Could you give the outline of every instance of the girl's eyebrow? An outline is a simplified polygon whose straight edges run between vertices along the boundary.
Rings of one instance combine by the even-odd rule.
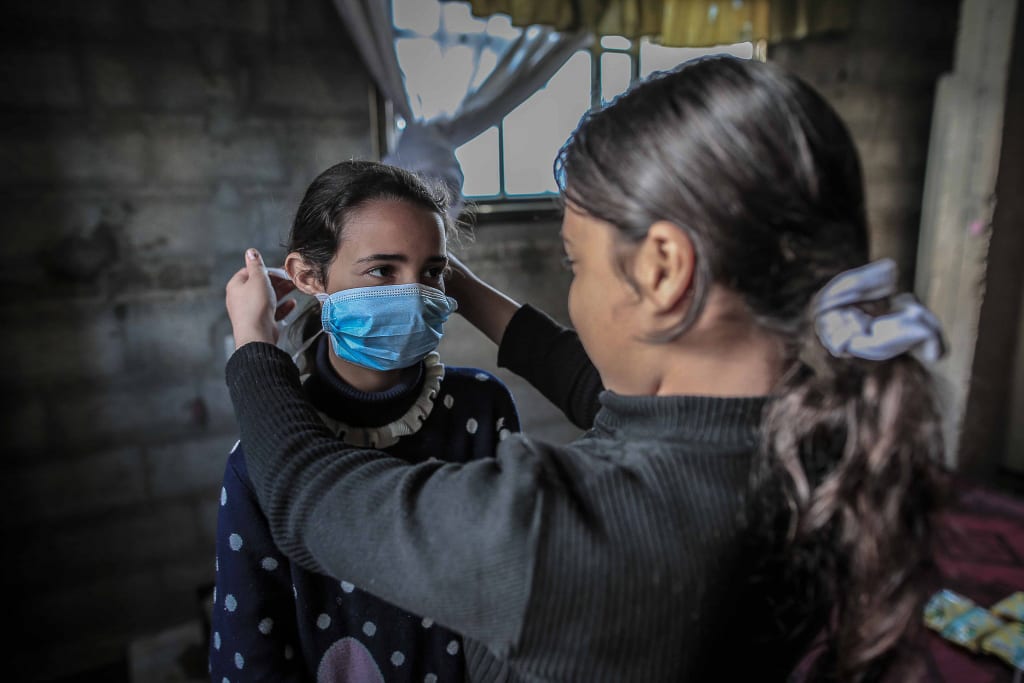
[[[409,261],[409,257],[404,254],[389,254],[384,253],[380,254],[374,254],[357,259],[356,263],[361,263],[379,261],[392,261],[404,263]],[[427,263],[444,263],[449,259],[444,255],[434,255],[427,259]]]
[[[387,261],[408,262],[408,257],[403,254],[390,254],[382,253],[380,254],[374,254],[357,259],[356,263],[362,263],[376,261]]]

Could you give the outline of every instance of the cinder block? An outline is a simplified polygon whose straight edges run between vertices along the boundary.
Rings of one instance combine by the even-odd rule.
[[[140,98],[139,82],[144,76],[136,65],[134,69],[127,60],[119,58],[116,54],[94,54],[90,61],[90,65],[95,95],[99,104],[106,107],[124,107],[136,105]]]
[[[62,109],[79,108],[84,101],[82,88],[74,62],[74,54],[70,51],[59,51],[55,49],[19,48],[8,46],[0,54],[0,102],[4,107]]]
[[[329,52],[307,52],[294,56],[287,62],[273,61],[264,63],[253,73],[255,80],[253,90],[254,104],[262,109],[283,112],[320,115],[333,114],[364,114],[368,123],[369,82],[361,69],[354,69],[351,60],[338,58],[337,50]]]
[[[239,194],[237,203],[228,204],[216,199],[205,207],[203,220],[206,227],[205,246],[219,256],[226,256],[233,266],[227,274],[229,276],[243,264],[242,256],[244,249],[250,246],[257,246],[265,254],[280,247],[287,237],[299,200],[291,193],[279,190]],[[226,283],[227,277],[214,282],[215,287]]]
[[[217,430],[222,433],[226,432],[237,433],[237,424],[224,377],[224,364],[228,358],[223,358],[224,363],[218,362],[214,368],[212,375],[200,383],[201,396],[207,413],[208,429],[212,431]]]
[[[178,197],[147,197],[136,202],[136,209],[125,226],[125,242],[132,255],[148,259],[184,259],[205,261],[204,256],[213,250],[217,234],[224,223],[229,230],[235,227],[230,222],[246,223],[251,210],[247,203],[242,202],[218,214],[213,214],[210,209],[214,204],[207,195],[199,194],[186,194]]]
[[[868,210],[869,214],[876,212],[909,211],[920,210],[923,191],[923,178],[919,175],[905,173],[894,177],[895,174],[885,174],[890,177],[875,179],[868,174],[865,190]]]
[[[122,304],[123,318],[125,361],[128,368],[158,377],[170,377],[176,374],[197,374],[211,367],[220,348],[211,337],[212,328],[225,314],[223,295],[206,290],[184,291],[173,297],[163,296],[159,299],[139,300]]]
[[[887,182],[891,179],[912,176],[920,183],[923,178],[927,154],[927,138],[921,139],[920,132],[927,127],[923,124],[916,130],[905,130],[903,138],[878,135],[864,139],[858,143],[865,176],[871,181],[876,183]]]
[[[102,131],[94,134],[62,132],[53,135],[31,138],[18,138],[6,137],[0,141],[0,184],[9,186],[36,185],[64,187],[68,184],[96,187],[123,186],[139,185],[143,181],[146,168],[146,150],[145,137],[139,130]]]
[[[26,459],[31,459],[33,455],[44,449],[47,443],[46,432],[46,414],[42,399],[34,392],[23,392],[18,395],[16,400],[8,400],[0,414],[0,430],[4,435],[4,465],[9,466]]]
[[[19,359],[17,363],[5,364],[0,373],[1,379],[25,386],[35,383],[73,383],[79,380],[93,380],[116,375],[125,369],[121,327],[111,305],[92,302],[37,301],[32,304],[33,308],[9,311],[10,325],[6,341],[8,350]]]
[[[199,11],[204,3],[181,2],[174,0],[150,0],[143,4],[143,21],[148,28],[164,31],[177,31],[193,29],[200,25]]]
[[[209,573],[212,577],[214,564],[213,559],[216,541],[217,523],[220,506],[218,496],[202,497],[197,503],[197,513],[200,537],[205,546],[210,549]]]
[[[195,600],[187,600],[185,586],[169,592],[158,568],[143,571],[121,571],[89,581],[61,581],[34,589],[31,604],[26,606],[21,626],[25,631],[25,636],[32,641],[65,650],[79,650],[83,644],[111,641],[126,645],[133,633],[145,632],[167,619],[185,617]]]
[[[239,3],[211,2],[184,2],[172,0],[148,0],[144,6],[144,21],[148,27],[161,31],[181,32],[201,28],[250,33],[260,35],[267,33],[271,26],[271,18],[269,0],[255,0],[251,2]]]
[[[324,3],[310,2],[290,6],[287,18],[288,29],[294,32],[302,43],[332,43],[343,50],[350,45],[347,30],[337,11],[332,3]]]
[[[141,375],[131,381],[117,384],[97,385],[92,391],[80,393],[74,401],[58,400],[49,405],[51,423],[50,440],[54,447],[79,452],[107,446],[122,445],[128,443],[142,445],[165,442],[169,439],[204,434],[211,424],[204,396],[206,388],[202,381],[174,381],[170,379],[156,380],[151,376]]]
[[[133,16],[131,5],[124,0],[93,0],[88,3],[83,3],[77,0],[55,0],[47,3],[27,2],[7,3],[4,9],[5,28],[11,36],[44,35],[55,38],[69,36],[79,37],[86,30],[91,37],[114,37],[132,28]]]
[[[202,129],[199,121],[182,121],[177,125],[167,125],[153,131],[150,147],[156,182],[209,187],[210,182],[224,179],[273,183],[285,181],[286,175],[278,142],[265,131],[243,131],[228,141],[212,141]]]
[[[337,163],[351,159],[372,159],[371,141],[367,131],[369,112],[362,108],[340,116],[331,121],[298,121],[289,131],[289,157],[294,179],[301,181],[303,191],[323,171]],[[291,210],[293,215],[301,196],[300,194]]]
[[[227,457],[238,437],[235,433],[198,439],[185,440],[146,449],[146,457],[149,486],[153,496],[157,498],[176,497],[199,493],[206,493],[213,497],[212,491],[218,490],[223,477]]]
[[[204,72],[193,50],[182,51],[182,44],[168,46],[169,53],[153,58],[146,68],[147,78],[143,87],[143,97],[147,107],[159,110],[203,112],[208,105],[211,95],[216,91],[217,81],[215,76]]]
[[[168,502],[156,507],[140,506],[97,517],[83,517],[73,522],[49,525],[44,530],[23,536],[20,550],[19,579],[26,588],[33,588],[56,581],[85,582],[108,575],[125,576],[142,569],[196,552],[201,545],[191,502]]]
[[[62,519],[78,515],[94,515],[102,511],[142,502],[146,496],[143,458],[140,449],[124,448],[80,458],[53,460],[40,465],[7,470],[0,484],[1,496],[16,514],[0,519],[0,525],[13,526]]]

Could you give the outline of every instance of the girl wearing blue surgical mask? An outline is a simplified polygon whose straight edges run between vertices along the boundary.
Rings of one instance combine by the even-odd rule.
[[[284,269],[297,290],[316,299],[302,329],[303,389],[326,429],[353,447],[378,448],[413,465],[435,455],[456,463],[492,456],[499,441],[519,426],[510,392],[494,376],[476,369],[444,367],[435,351],[445,321],[458,304],[444,294],[449,225],[445,196],[404,170],[372,162],[349,161],[326,170],[310,186],[298,210],[291,234]],[[374,597],[372,581],[353,583],[311,572],[292,562],[273,543],[270,520],[261,512],[247,471],[244,438],[229,457],[223,488],[217,535],[217,577],[210,652],[212,680],[335,681],[450,681],[464,678],[465,662],[461,637],[425,615],[415,615]]]

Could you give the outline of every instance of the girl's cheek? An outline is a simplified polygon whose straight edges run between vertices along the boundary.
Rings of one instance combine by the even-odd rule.
[[[569,285],[567,305],[569,317],[573,326],[577,331],[579,328],[579,323],[576,312],[577,307],[576,302],[576,295],[575,278]]]

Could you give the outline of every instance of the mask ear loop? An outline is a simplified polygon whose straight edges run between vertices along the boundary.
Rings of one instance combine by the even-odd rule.
[[[321,329],[304,342],[291,357],[292,361],[297,365],[299,364],[299,359],[305,351],[311,347],[313,343],[317,340],[324,331],[325,330]]]
[[[304,342],[291,356],[293,363],[299,366],[299,360],[304,352],[310,348],[317,340],[324,331],[322,328]],[[290,281],[293,279],[284,268],[276,267],[268,267],[267,272],[280,278]],[[326,293],[315,293],[315,297],[322,305],[329,297]]]
[[[304,342],[292,356],[293,362],[298,366],[298,360],[301,356],[319,337],[324,331],[323,327],[321,329]],[[322,293],[316,293],[313,295],[322,305],[329,299],[329,295]]]

